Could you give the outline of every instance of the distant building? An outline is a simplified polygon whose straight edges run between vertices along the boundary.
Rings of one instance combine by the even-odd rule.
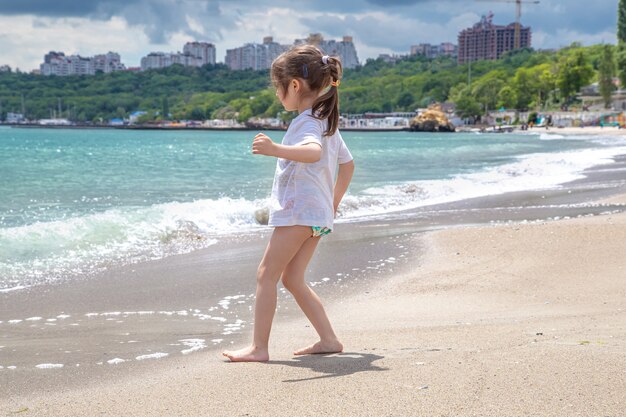
[[[16,113],[8,112],[6,116],[6,123],[13,124],[25,122],[26,120],[23,114],[21,113]]]
[[[427,58],[436,58],[441,56],[456,57],[458,53],[458,49],[457,45],[448,42],[446,43],[442,43],[438,45],[433,45],[428,43],[424,43],[416,45],[412,45],[410,55],[419,55],[423,56]]]
[[[386,54],[380,54],[377,59],[379,59],[387,63],[389,63],[394,64],[403,59],[407,57],[404,55],[400,55],[392,54],[394,55]]]
[[[185,55],[189,55],[194,56],[200,59],[201,65],[212,64],[213,66],[216,62],[216,50],[215,46],[211,43],[201,42],[189,42],[184,45],[183,52]]]
[[[107,73],[126,69],[121,62],[119,54],[112,52],[92,57],[83,57],[79,55],[73,55],[67,56],[62,52],[56,52],[52,51],[44,56],[44,62],[40,66],[40,73],[47,76],[52,75],[62,76],[73,75],[94,75],[98,70]]]
[[[245,44],[244,46],[227,50],[225,62],[228,67],[234,70],[252,69],[257,70],[269,69],[273,61],[282,53],[297,45],[310,44],[317,46],[325,53],[329,55],[339,56],[342,62],[344,68],[355,68],[359,63],[352,37],[346,36],[340,41],[332,40],[324,40],[321,34],[311,34],[308,38],[295,40],[293,45],[284,45],[274,42],[273,38],[269,36],[264,38],[262,44],[252,43]]]
[[[291,47],[274,42],[273,38],[269,36],[264,38],[262,44],[249,43],[237,48],[227,50],[225,60],[226,65],[233,70],[242,70],[249,69],[258,70],[269,69],[273,61],[282,53]]]
[[[514,49],[515,41],[515,23],[506,26],[494,25],[492,21],[494,16],[490,12],[487,16],[483,16],[480,22],[471,27],[460,32],[458,38],[458,63],[461,64],[474,61],[483,60],[497,60],[506,52]],[[531,47],[531,31],[530,27],[522,27],[520,29],[520,48]]]
[[[354,68],[359,65],[359,62],[355,46],[353,42],[353,38],[350,36],[344,36],[341,41],[331,40],[325,40],[321,34],[317,33],[313,34],[310,34],[308,38],[304,39],[297,39],[294,43],[294,45],[311,44],[318,46],[323,52],[329,55],[339,56],[342,62],[343,68]]]
[[[121,63],[121,59],[119,54],[112,52],[108,52],[107,54],[97,55],[93,56],[93,65],[96,72],[101,71],[105,73],[116,71],[124,70],[125,66]]]
[[[145,115],[148,113],[145,111],[134,111],[136,112],[132,112],[129,116],[129,123],[131,124],[135,124],[141,116]]]
[[[215,64],[215,47],[213,44],[204,42],[189,42],[183,46],[184,52],[169,53],[159,52],[152,52],[141,59],[141,70],[165,68],[175,64],[179,64],[186,66],[200,67],[207,64]]]

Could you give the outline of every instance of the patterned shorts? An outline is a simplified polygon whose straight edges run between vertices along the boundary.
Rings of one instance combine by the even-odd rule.
[[[311,227],[312,231],[312,237],[321,237],[328,234],[332,232],[332,230],[327,227],[313,226]]]

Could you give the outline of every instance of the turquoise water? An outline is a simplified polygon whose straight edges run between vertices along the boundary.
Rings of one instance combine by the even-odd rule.
[[[0,289],[34,284],[105,267],[112,264],[133,262],[185,252],[213,244],[225,235],[258,230],[253,211],[265,206],[270,193],[275,164],[274,158],[251,155],[251,141],[256,132],[23,129],[0,127]],[[539,135],[451,134],[343,132],[343,136],[355,158],[357,169],[338,221],[357,221],[395,211],[442,202],[527,189],[551,188],[580,177],[583,169],[611,160],[612,156],[626,153],[626,141],[615,138],[566,138],[546,133]],[[281,140],[281,132],[268,132],[274,140]]]

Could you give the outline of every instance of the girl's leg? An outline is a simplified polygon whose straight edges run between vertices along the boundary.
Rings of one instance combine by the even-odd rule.
[[[257,284],[254,323],[254,333],[252,346],[239,350],[222,352],[232,361],[269,361],[268,344],[272,322],[276,307],[277,295],[277,284],[282,272],[299,250],[303,244],[311,236],[311,228],[306,226],[291,226],[287,227],[276,227],[273,233],[257,272]]]
[[[310,346],[298,350],[293,353],[296,355],[310,354],[317,353],[328,353],[341,352],[343,347],[335,334],[323,307],[320,299],[314,291],[305,283],[304,278],[305,272],[320,239],[319,237],[310,237],[303,245],[284,270],[282,274],[282,281],[285,288],[291,292],[296,301],[316,330],[320,337],[320,341]]]

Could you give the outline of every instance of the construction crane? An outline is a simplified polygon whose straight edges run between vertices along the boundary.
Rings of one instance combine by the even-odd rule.
[[[538,4],[541,2],[538,0],[475,0],[481,2],[491,2],[516,3],[516,20],[515,24],[514,45],[514,49],[519,49],[521,45],[521,24],[522,4]]]

